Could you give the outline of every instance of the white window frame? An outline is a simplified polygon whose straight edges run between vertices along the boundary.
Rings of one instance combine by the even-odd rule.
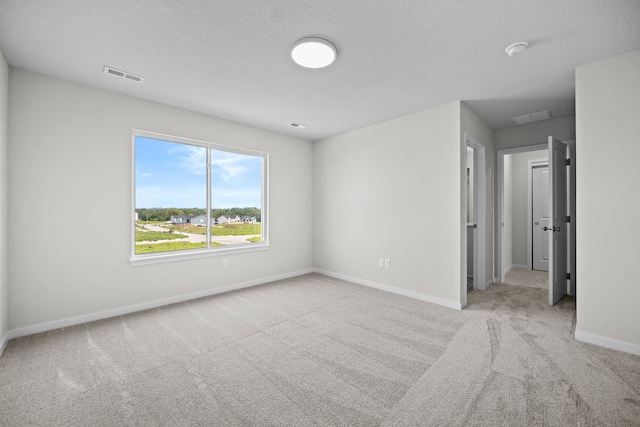
[[[132,174],[131,181],[132,185],[131,214],[131,250],[130,263],[135,266],[202,258],[267,250],[270,248],[268,236],[268,177],[269,153],[204,141],[140,130],[132,129]],[[135,230],[136,222],[135,218],[136,180],[135,141],[136,137],[143,137],[175,143],[199,146],[207,149],[206,176],[207,184],[206,191],[207,229],[205,233],[207,241],[207,247],[194,249],[146,254],[135,254]],[[211,237],[210,231],[211,225],[211,150],[215,150],[260,157],[262,158],[262,177],[261,188],[262,196],[261,219],[262,241],[253,243],[239,244],[228,246],[216,246],[210,247]]]

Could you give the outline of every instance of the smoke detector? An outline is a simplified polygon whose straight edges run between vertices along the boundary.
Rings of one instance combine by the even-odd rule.
[[[506,53],[511,57],[516,55],[524,51],[528,45],[528,43],[523,41],[524,42],[519,42],[509,45],[505,50]]]

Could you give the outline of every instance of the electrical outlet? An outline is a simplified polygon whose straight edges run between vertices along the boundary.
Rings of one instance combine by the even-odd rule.
[[[384,267],[386,268],[390,268],[390,259],[385,259],[384,262]]]
[[[223,259],[222,264],[223,268],[227,268],[229,266],[228,259]]]
[[[383,268],[384,266],[384,260],[383,258],[379,258],[379,267]]]

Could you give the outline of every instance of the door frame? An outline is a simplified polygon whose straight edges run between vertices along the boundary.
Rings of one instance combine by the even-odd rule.
[[[488,288],[487,283],[491,283],[492,279],[487,282],[486,275],[486,236],[487,200],[486,153],[484,144],[478,139],[466,132],[464,135],[465,141],[464,152],[465,160],[464,175],[466,180],[466,147],[474,148],[474,222],[476,226],[474,229],[474,242],[473,255],[474,259],[473,274],[473,289],[484,290]],[[465,220],[462,226],[465,245],[463,265],[466,273],[467,254],[466,241],[467,226],[466,217],[468,207],[467,205],[466,182],[464,188],[464,195],[463,212]],[[467,302],[467,291],[466,274],[464,274],[464,280],[461,284],[462,306],[465,306]]]
[[[500,283],[503,283],[505,274],[503,263],[504,237],[503,226],[504,228],[504,163],[505,155],[533,151],[548,149],[548,144],[538,144],[513,148],[497,150],[497,196],[498,204],[495,227],[496,233],[496,270],[497,276],[495,280]]]
[[[510,154],[548,149],[548,143],[497,150],[496,180],[497,186],[497,211],[495,224],[496,252],[495,256],[496,276],[494,280],[501,283],[504,282],[504,277],[505,273],[503,263],[504,235],[503,231],[504,213],[504,156]],[[562,142],[568,145],[569,152],[569,156],[571,163],[568,169],[569,193],[569,214],[571,217],[571,221],[568,225],[569,238],[569,251],[568,256],[570,277],[567,293],[575,298],[577,281],[576,274],[576,200],[576,139],[562,140]]]
[[[548,166],[548,159],[536,159],[528,161],[528,175],[527,216],[527,266],[529,270],[533,270],[533,237],[532,233],[533,223],[532,211],[533,207],[533,168]]]

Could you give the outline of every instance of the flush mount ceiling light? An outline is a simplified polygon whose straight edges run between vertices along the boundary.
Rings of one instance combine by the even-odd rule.
[[[294,62],[302,67],[315,69],[327,67],[335,61],[337,54],[335,46],[330,42],[324,39],[318,38],[303,38],[294,43],[291,50],[291,56]]]
[[[505,50],[505,51],[510,57],[518,54],[524,51],[528,45],[528,43],[526,42],[518,42],[508,46]]]

